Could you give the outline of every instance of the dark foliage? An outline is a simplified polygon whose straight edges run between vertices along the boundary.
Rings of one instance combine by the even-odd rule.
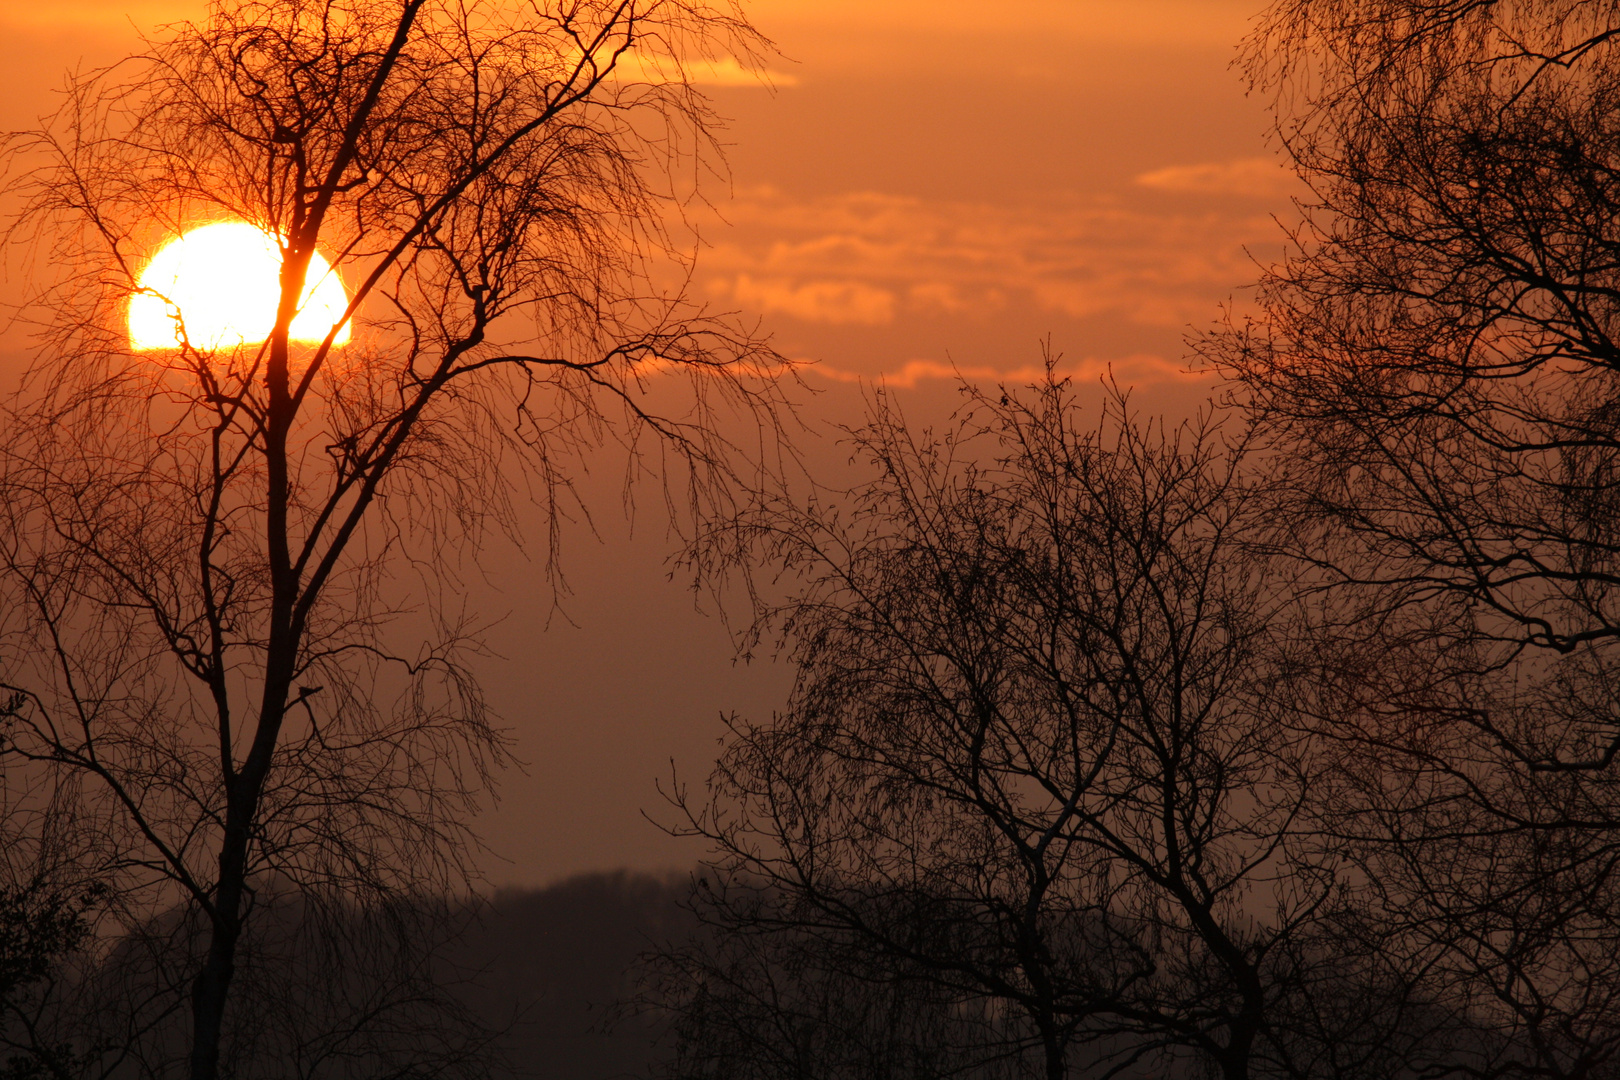
[[[0,890],[0,1078],[7,1080],[31,1080],[48,1077],[54,1080],[71,1075],[76,1064],[72,1046],[36,1029],[29,996],[56,972],[61,963],[81,947],[91,929],[87,914],[101,898],[102,890],[94,887],[67,891],[37,877],[25,883]]]

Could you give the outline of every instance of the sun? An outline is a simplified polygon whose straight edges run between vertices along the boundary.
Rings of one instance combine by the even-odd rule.
[[[219,222],[188,231],[163,246],[142,271],[137,285],[142,290],[129,301],[128,324],[131,345],[138,350],[173,349],[183,340],[198,349],[209,351],[263,343],[273,327],[278,296],[281,255],[275,237],[246,222]],[[300,305],[290,329],[291,340],[320,342],[342,317],[349,301],[343,286],[330,264],[317,253],[312,256]],[[345,322],[334,339],[337,345],[349,341],[349,326]]]

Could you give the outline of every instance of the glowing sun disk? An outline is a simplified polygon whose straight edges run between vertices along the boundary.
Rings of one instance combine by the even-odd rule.
[[[136,350],[174,349],[182,340],[201,350],[215,350],[262,343],[273,329],[278,298],[281,254],[275,237],[246,222],[220,222],[185,232],[162,247],[139,275],[139,292],[129,302],[128,325],[131,344]],[[328,262],[317,253],[311,257],[299,309],[289,329],[292,340],[311,342],[323,340],[343,314],[349,300],[342,284]],[[344,323],[333,340],[340,345],[349,339],[349,325]]]

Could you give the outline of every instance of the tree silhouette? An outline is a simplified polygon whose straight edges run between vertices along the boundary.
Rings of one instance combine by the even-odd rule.
[[[91,927],[86,913],[100,897],[94,885],[68,888],[37,871],[29,877],[7,876],[18,883],[0,891],[0,1076],[10,1080],[30,1080],[35,1077],[61,1077],[69,1075],[74,1061],[73,1047],[39,1030],[36,985],[49,979],[63,959],[82,947]]]
[[[1026,397],[975,393],[944,435],[917,440],[883,398],[853,441],[877,478],[837,499],[766,499],[701,553],[760,552],[791,581],[792,597],[763,616],[800,672],[786,712],[767,724],[736,720],[704,798],[678,797],[690,830],[714,845],[696,910],[737,945],[706,966],[691,953],[665,961],[691,990],[675,1004],[701,1017],[726,995],[836,1046],[890,1010],[954,1066],[988,1062],[1058,1080],[1080,1063],[1104,1072],[1188,1056],[1235,1080],[1282,1052],[1272,1015],[1297,988],[1295,964],[1335,883],[1335,857],[1297,829],[1321,767],[1308,731],[1274,717],[1271,685],[1285,676],[1268,641],[1290,594],[1245,544],[1262,494],[1241,476],[1242,446],[1225,447],[1211,425],[1166,432],[1136,423],[1116,397],[1100,428],[1084,424],[1069,389],[1050,375]],[[737,1028],[695,1023],[694,1063]],[[793,1047],[756,1022],[753,1046]],[[831,1014],[810,1010],[819,986],[835,996]],[[820,1023],[792,1023],[771,995]],[[788,1076],[782,1050],[758,1068]]]
[[[1600,6],[1572,0],[1536,5],[1299,2],[1275,4],[1250,53],[1253,77],[1278,95],[1280,140],[1311,189],[1293,255],[1261,278],[1259,318],[1204,340],[1205,354],[1236,380],[1261,425],[1284,440],[1300,533],[1322,527],[1348,539],[1357,555],[1304,534],[1296,546],[1333,551],[1320,568],[1349,586],[1365,585],[1380,610],[1447,606],[1476,655],[1456,660],[1475,671],[1531,653],[1602,660],[1615,636],[1613,498],[1615,343],[1610,334],[1616,281],[1613,150],[1620,135],[1608,104],[1620,90],[1616,30]],[[1620,742],[1597,725],[1559,725],[1555,734],[1509,729],[1480,714],[1473,719],[1535,769],[1605,768]]]
[[[508,2],[252,0],[214,4],[204,22],[170,27],[138,57],[68,84],[66,104],[46,129],[8,144],[23,212],[9,235],[36,253],[38,354],[0,426],[0,684],[15,697],[6,752],[78,806],[130,931],[179,900],[201,920],[201,933],[174,937],[170,985],[189,985],[191,1077],[214,1080],[230,1023],[248,1032],[255,1017],[229,1008],[238,959],[261,883],[300,889],[307,905],[381,904],[400,893],[452,889],[469,874],[466,822],[507,748],[462,660],[477,629],[455,604],[457,557],[475,553],[484,529],[512,525],[510,486],[521,470],[554,517],[567,494],[570,456],[609,436],[671,465],[669,495],[698,513],[726,498],[730,449],[716,429],[716,408],[729,403],[770,424],[778,358],[744,333],[689,309],[660,266],[679,251],[668,230],[676,165],[704,151],[712,117],[684,65],[726,55],[748,64],[762,41],[732,9],[681,0]],[[282,259],[275,323],[266,340],[228,348],[190,339],[179,311],[175,349],[132,353],[122,322],[144,255],[167,236],[220,219],[247,221],[279,239]],[[346,283],[354,342],[295,342],[290,328],[317,250]]]
[[[1620,1045],[1616,920],[1616,659],[1616,371],[1616,101],[1620,77],[1613,10],[1577,0],[1529,4],[1286,1],[1274,4],[1251,41],[1250,73],[1276,95],[1279,140],[1311,190],[1291,255],[1261,278],[1257,316],[1203,340],[1203,352],[1229,376],[1275,454],[1277,544],[1305,564],[1323,599],[1307,640],[1319,700],[1300,706],[1315,732],[1342,741],[1343,782],[1322,809],[1324,826],[1349,839],[1362,872],[1365,928],[1414,985],[1468,1015],[1480,1034],[1466,1054],[1415,1057],[1410,1065],[1482,1075],[1578,1076],[1609,1067]]]

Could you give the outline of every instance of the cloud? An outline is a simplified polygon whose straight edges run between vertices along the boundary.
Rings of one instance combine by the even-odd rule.
[[[841,280],[814,280],[798,283],[782,278],[758,278],[743,272],[730,281],[722,278],[713,282],[712,291],[720,295],[727,295],[741,307],[765,314],[786,314],[806,321],[827,323],[876,325],[891,322],[894,315],[895,297],[892,292],[857,281]]]
[[[614,72],[623,80],[655,83],[682,82],[696,86],[719,87],[785,87],[797,85],[797,76],[762,66],[745,66],[734,57],[727,56],[716,59],[689,59],[679,63],[669,57],[630,52],[618,58]]]
[[[1299,182],[1295,176],[1274,158],[1246,158],[1237,160],[1165,167],[1135,176],[1135,184],[1162,191],[1189,194],[1242,195],[1268,198],[1291,193],[1297,190]]]
[[[1280,231],[1267,214],[1253,212],[1172,212],[1135,208],[1114,198],[1073,196],[1013,205],[920,199],[866,192],[799,200],[771,187],[745,190],[722,208],[726,223],[703,230],[712,243],[698,262],[712,292],[747,310],[817,323],[876,326],[911,318],[988,319],[1006,317],[1014,310],[1056,313],[1075,319],[1105,317],[1142,326],[1173,329],[1209,320],[1219,303],[1256,276],[1250,253],[1280,242]]]
[[[927,359],[912,359],[901,364],[897,369],[883,372],[878,378],[886,385],[910,389],[927,380],[1004,383],[1010,386],[1036,383],[1045,378],[1045,368],[1030,364],[1013,368],[956,364]],[[1101,378],[1110,378],[1124,385],[1173,379],[1200,379],[1201,375],[1188,369],[1187,365],[1172,362],[1155,354],[1141,353],[1118,359],[1089,358],[1076,362],[1059,362],[1054,369],[1057,376],[1081,382],[1094,382]],[[845,370],[829,363],[818,363],[811,370],[816,374],[837,382],[855,383],[876,381],[870,373]]]
[[[911,308],[924,311],[932,310],[950,314],[961,314],[971,310],[972,306],[955,285],[944,281],[925,281],[911,285],[907,291],[907,297]],[[981,304],[984,299],[1003,300],[999,295],[994,297],[981,297]]]

